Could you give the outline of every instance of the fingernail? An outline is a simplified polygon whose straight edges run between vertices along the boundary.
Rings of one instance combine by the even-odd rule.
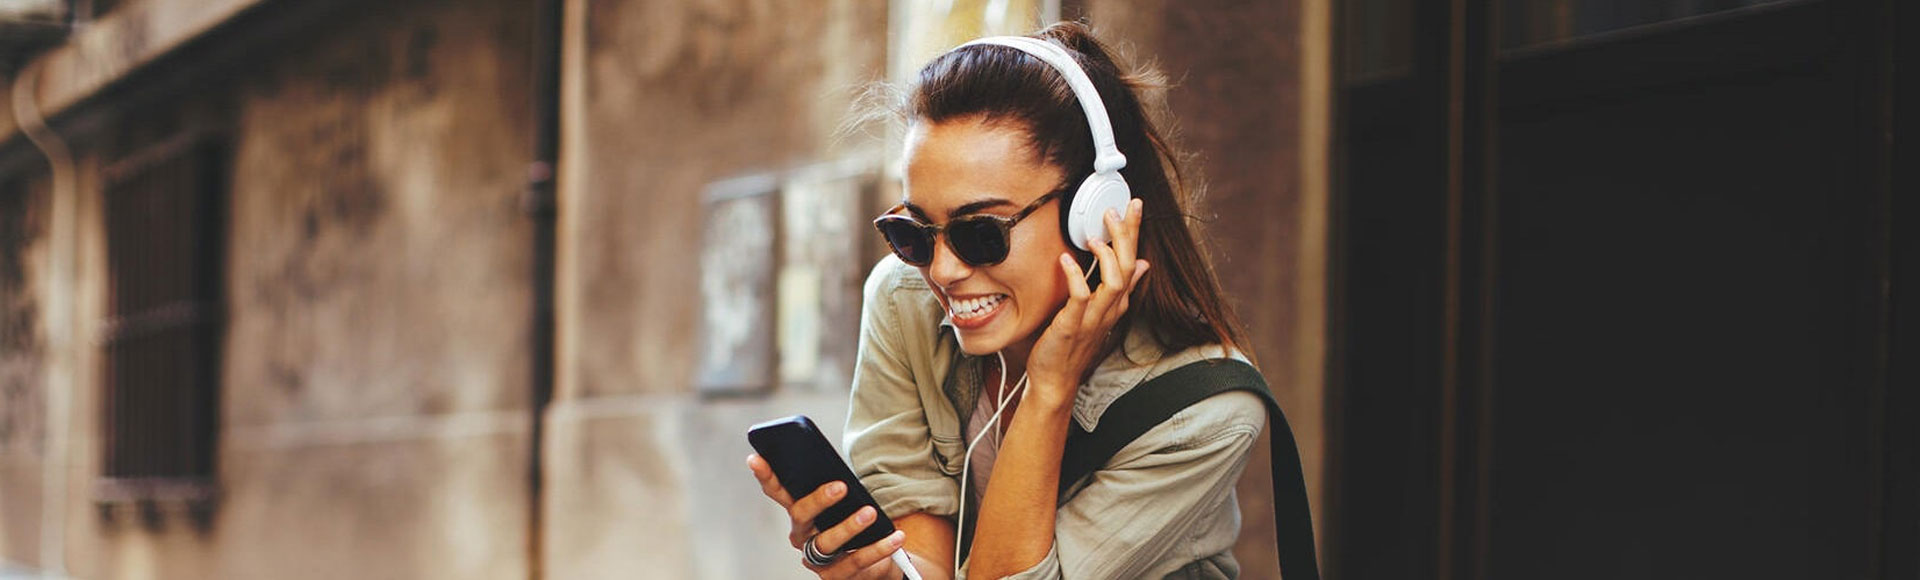
[[[897,530],[887,538],[887,544],[891,547],[897,547],[904,543],[904,532]]]
[[[871,523],[874,519],[874,510],[870,507],[864,507],[856,514],[856,518],[859,523],[864,524]]]
[[[846,489],[846,485],[842,482],[835,481],[831,483],[828,490],[829,496],[834,497],[838,497],[844,493]]]

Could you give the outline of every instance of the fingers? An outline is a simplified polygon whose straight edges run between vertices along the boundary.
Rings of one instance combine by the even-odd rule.
[[[851,516],[814,537],[815,547],[822,552],[829,553],[834,553],[845,547],[847,542],[870,526],[875,519],[876,510],[871,506],[866,506],[861,508]]]
[[[838,502],[846,494],[846,483],[838,481],[833,481],[821,486],[808,495],[797,500],[787,509],[792,522],[792,531],[790,535],[790,541],[794,547],[799,548],[813,533],[812,523],[820,512]],[[821,546],[816,540],[816,547],[825,551],[826,546]]]
[[[1091,249],[1098,261],[1102,279],[1102,286],[1092,294],[1083,319],[1083,326],[1099,327],[1123,314],[1128,306],[1128,296],[1144,274],[1145,261],[1136,258],[1139,226],[1142,218],[1140,200],[1129,201],[1124,218],[1112,210],[1102,217],[1113,240],[1111,244],[1093,243]]]
[[[775,501],[784,508],[790,508],[793,502],[791,497],[773,474],[770,467],[765,460],[756,454],[750,454],[747,459],[747,464],[760,484],[764,494]]]
[[[1113,277],[1103,276],[1103,284],[1119,286],[1116,282],[1132,279],[1137,257],[1140,227],[1143,219],[1143,202],[1137,198],[1128,202],[1123,212],[1109,210],[1102,217],[1104,226],[1108,231],[1110,242],[1106,244],[1095,244],[1095,246],[1105,246],[1112,259],[1102,261],[1103,275],[1108,270],[1118,270]],[[1101,249],[1097,247],[1091,250],[1098,255],[1102,254]]]
[[[879,570],[872,570],[879,564],[889,559],[890,555],[903,545],[905,532],[897,530],[893,533],[879,541],[846,554],[829,566],[816,571],[824,578],[847,578],[862,577],[862,572],[884,571],[891,572],[892,566],[879,567]]]
[[[770,466],[758,454],[750,454],[745,461],[761,485],[763,493],[787,510],[792,522],[789,538],[793,547],[798,549],[810,538],[814,538],[816,549],[829,554],[839,551],[847,542],[871,525],[878,516],[872,506],[863,507],[850,517],[824,532],[815,532],[811,522],[820,512],[841,500],[846,495],[846,483],[835,481],[821,486],[804,497],[794,501],[772,473]],[[873,544],[845,554],[828,567],[805,566],[826,578],[887,578],[896,573],[890,565],[878,566],[903,545],[905,532],[898,531]]]
[[[1102,217],[1108,231],[1112,247],[1116,256],[1116,262],[1124,265],[1133,263],[1137,255],[1139,232],[1142,216],[1143,202],[1137,198],[1129,201],[1123,213],[1119,212],[1110,212]]]
[[[1055,320],[1071,320],[1077,322],[1080,318],[1080,313],[1084,310],[1086,301],[1091,293],[1090,288],[1082,277],[1078,265],[1069,253],[1061,253],[1059,261],[1067,282],[1069,293],[1069,299]]]
[[[1102,284],[1092,297],[1100,307],[1104,307],[1103,296],[1110,297],[1114,291],[1124,291],[1123,282],[1131,277],[1131,261],[1123,267],[1111,245],[1096,241],[1091,244],[1091,251],[1096,257]],[[1093,308],[1093,312],[1099,313],[1104,308]],[[1109,223],[1113,219],[1110,213],[1108,217]]]
[[[1129,210],[1125,221],[1123,235],[1124,242],[1117,245],[1116,254],[1120,262],[1133,264],[1132,276],[1129,281],[1127,294],[1131,293],[1131,288],[1137,285],[1144,276],[1148,266],[1146,261],[1138,258],[1138,246],[1140,229],[1144,216],[1144,202],[1139,199],[1132,199],[1129,204]]]
[[[1150,265],[1146,260],[1136,259],[1132,280],[1130,282],[1129,286],[1137,286],[1144,277]]]

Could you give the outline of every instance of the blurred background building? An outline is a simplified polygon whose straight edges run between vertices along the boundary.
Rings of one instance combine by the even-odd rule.
[[[762,498],[743,465],[747,424],[804,412],[837,433],[843,420],[862,276],[883,251],[865,222],[897,196],[893,127],[847,120],[867,82],[903,78],[941,49],[985,33],[1024,33],[1051,19],[1084,19],[1122,50],[1170,75],[1165,102],[1208,185],[1199,214],[1213,233],[1221,276],[1252,331],[1256,353],[1299,435],[1331,578],[1920,578],[1915,211],[1910,114],[1914,72],[1895,65],[1916,11],[1893,0],[1185,0],[335,0],[0,0],[0,461],[0,578],[803,578],[779,509]],[[1240,487],[1245,531],[1238,551],[1249,578],[1276,578],[1263,450]]]

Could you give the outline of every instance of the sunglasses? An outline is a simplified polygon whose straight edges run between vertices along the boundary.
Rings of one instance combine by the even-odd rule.
[[[917,267],[927,266],[933,260],[935,239],[944,231],[947,245],[961,261],[971,266],[990,266],[1003,261],[1009,253],[1009,235],[1012,228],[1036,210],[1059,195],[1058,191],[1042,196],[1011,217],[983,214],[973,214],[951,219],[945,226],[925,223],[909,215],[896,213],[907,207],[904,203],[894,207],[873,222],[892,250],[902,261]]]

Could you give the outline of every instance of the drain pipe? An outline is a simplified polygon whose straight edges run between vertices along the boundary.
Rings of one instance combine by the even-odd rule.
[[[529,166],[523,208],[533,220],[531,268],[532,287],[530,381],[530,443],[528,469],[528,579],[541,580],[545,577],[544,556],[545,522],[544,483],[546,416],[553,398],[557,364],[555,310],[557,243],[557,201],[556,184],[560,131],[560,92],[565,0],[535,0],[534,29],[532,39],[533,158]]]
[[[74,331],[77,306],[72,297],[75,293],[65,291],[66,296],[49,303],[48,337],[54,359],[45,390],[45,445],[42,463],[41,534],[39,567],[48,578],[63,578],[67,576],[65,541],[67,473],[71,467],[67,448],[73,395],[80,383],[76,365]],[[49,160],[51,184],[50,244],[52,276],[56,288],[72,289],[75,281],[77,204],[73,158],[67,144],[47,125],[33,93],[38,70],[36,61],[18,71],[10,86],[13,115],[20,131]]]

